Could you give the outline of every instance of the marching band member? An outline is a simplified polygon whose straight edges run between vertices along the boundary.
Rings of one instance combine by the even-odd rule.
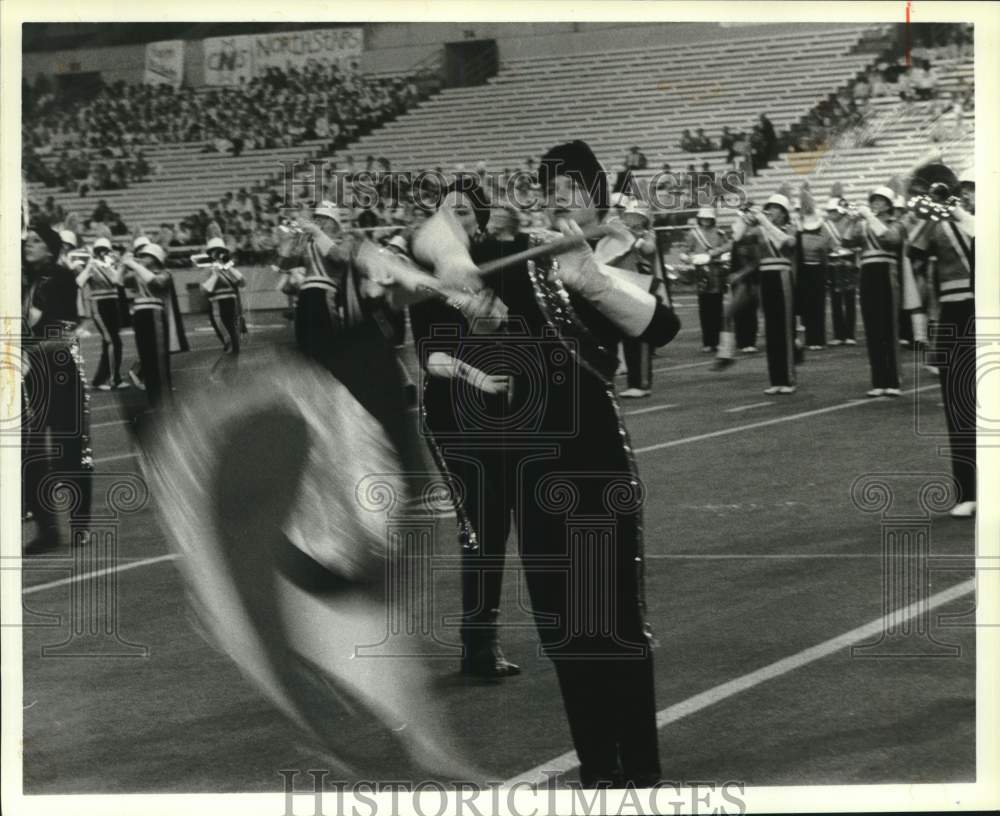
[[[526,338],[508,337],[507,342],[544,350],[553,341],[568,345],[576,354],[543,353],[537,358],[544,369],[532,378],[527,371],[513,374],[515,396],[529,392],[542,412],[540,425],[524,438],[525,452],[516,462],[518,539],[542,647],[556,668],[584,785],[652,785],[660,776],[652,654],[644,612],[642,565],[642,493],[614,389],[615,346],[623,337],[638,338],[659,347],[674,337],[680,326],[675,314],[624,271],[598,264],[589,243],[559,254],[548,268],[532,263],[519,275],[508,270],[480,277],[463,246],[446,250],[417,234],[413,250],[419,262],[433,262],[441,278],[490,287],[508,308],[507,320],[526,328]],[[539,174],[552,220],[566,236],[582,237],[581,229],[594,227],[604,219],[608,206],[607,176],[587,144],[578,141],[556,146],[543,157]],[[603,535],[593,536],[593,512],[602,512]],[[588,514],[586,524],[578,528],[576,509]],[[608,627],[591,627],[596,620],[607,621]]]
[[[506,450],[502,430],[505,418],[512,412],[510,377],[504,361],[475,339],[476,334],[495,340],[496,324],[440,300],[426,300],[409,307],[418,357],[425,372],[423,410],[429,434],[428,444],[442,472],[453,482],[452,496],[460,526],[462,614],[460,632],[463,648],[461,671],[469,675],[497,679],[520,674],[520,667],[505,658],[499,643],[499,616],[507,540],[512,526],[516,457]],[[482,237],[491,214],[481,187],[477,184],[453,184],[440,206],[451,213],[471,243],[471,259],[480,263],[527,248],[527,236],[513,237],[509,240]]]
[[[121,371],[123,345],[120,336],[122,324],[120,289],[122,283],[121,272],[109,238],[103,236],[97,238],[91,248],[92,258],[76,278],[77,285],[85,291],[90,302],[91,316],[101,335],[102,349],[100,361],[92,383],[99,390],[108,391],[114,388],[129,388],[128,382],[122,380]]]
[[[801,219],[796,242],[798,289],[801,299],[800,305],[805,329],[805,343],[810,350],[822,350],[826,345],[825,314],[826,310],[827,262],[833,246],[829,232],[825,229],[823,219],[816,213],[814,200],[808,188],[804,187],[800,194],[801,208]]]
[[[626,269],[648,278],[649,283],[644,286],[650,293],[656,295],[665,282],[655,237],[651,229],[651,217],[649,207],[635,199],[628,198],[616,222],[609,220],[612,225],[620,223],[621,229],[599,240],[594,249],[595,258],[600,263],[620,269]],[[621,343],[626,367],[627,387],[618,394],[623,398],[643,398],[650,396],[652,380],[652,349],[649,344],[639,339],[625,337]]]
[[[905,239],[905,231],[893,217],[895,193],[888,186],[877,187],[870,193],[867,206],[859,206],[844,241],[844,246],[860,248],[860,295],[862,318],[865,329],[871,371],[872,389],[867,392],[868,397],[899,396],[900,390],[897,349],[899,301],[899,251]]]
[[[74,516],[89,516],[91,507],[93,459],[89,435],[90,420],[89,399],[76,330],[80,319],[77,307],[78,289],[73,271],[59,262],[63,247],[59,235],[47,224],[36,222],[29,226],[24,240],[22,277],[25,373],[23,383],[24,408],[22,423],[23,493],[25,506],[32,514],[39,527],[39,535],[24,548],[27,553],[43,552],[62,546],[63,537],[53,505],[54,476],[73,485],[75,504],[71,511]]]
[[[973,517],[976,512],[976,433],[977,411],[975,296],[975,181],[970,170],[959,178],[960,205],[952,208],[949,217],[936,221],[928,221],[910,245],[909,253],[915,264],[925,264],[935,257],[935,273],[932,277],[935,298],[939,305],[938,326],[934,351],[938,361],[941,390],[949,438],[951,465],[958,489],[957,502],[950,515],[957,518]]]
[[[734,242],[742,240],[746,236],[757,243],[761,255],[759,263],[760,293],[764,313],[770,386],[763,393],[787,395],[796,392],[795,376],[794,259],[796,239],[789,226],[791,204],[785,195],[778,193],[771,196],[764,205],[762,214],[749,212],[735,222],[733,232]]]
[[[214,236],[209,239],[206,246],[206,254],[210,257],[211,264],[208,278],[201,284],[201,288],[208,294],[210,323],[222,343],[224,353],[231,352],[234,356],[240,353],[240,336],[246,331],[241,298],[239,290],[246,285],[246,281],[238,269],[230,262],[229,251],[222,237]]]
[[[684,249],[679,256],[683,262],[692,263],[695,269],[699,314],[704,352],[718,352],[723,320],[723,305],[724,267],[720,259],[723,254],[731,249],[731,243],[716,226],[716,210],[710,206],[698,209],[696,225],[689,232]]]
[[[830,345],[855,345],[857,268],[856,251],[843,246],[845,231],[849,224],[846,219],[846,210],[840,199],[831,197],[826,204],[826,217],[823,223],[823,228],[827,233],[831,242],[829,257],[829,284],[831,292],[831,309],[834,338],[830,341]]]
[[[126,254],[122,259],[124,284],[130,295],[131,316],[143,385],[152,408],[159,409],[172,389],[170,354],[179,351],[188,351],[188,346],[171,276],[165,266],[166,252],[161,246],[146,239],[134,254]]]

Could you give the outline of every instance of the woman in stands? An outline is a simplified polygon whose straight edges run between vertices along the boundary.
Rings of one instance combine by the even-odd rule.
[[[895,194],[891,188],[882,186],[874,189],[869,196],[868,206],[861,205],[851,217],[853,222],[844,237],[843,246],[860,248],[860,302],[870,364],[872,388],[866,393],[867,397],[900,396],[897,337],[900,300],[899,287],[899,255],[906,236],[904,228],[893,218]]]

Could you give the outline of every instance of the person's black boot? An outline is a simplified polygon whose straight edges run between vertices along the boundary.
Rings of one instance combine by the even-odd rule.
[[[507,660],[503,654],[498,641],[497,624],[499,610],[493,609],[484,622],[468,624],[463,633],[464,654],[461,665],[462,674],[491,679],[498,679],[520,674],[520,667]]]

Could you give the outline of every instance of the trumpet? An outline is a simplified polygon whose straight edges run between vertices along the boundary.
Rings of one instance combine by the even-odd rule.
[[[214,261],[208,253],[203,253],[190,255],[190,260],[193,266],[197,268],[216,268],[222,270],[228,270],[234,266],[234,261],[231,259],[224,262]]]
[[[942,201],[930,195],[921,195],[910,198],[907,202],[907,209],[918,218],[934,222],[945,221],[951,221],[955,219],[955,212],[962,203],[958,197],[952,196]]]

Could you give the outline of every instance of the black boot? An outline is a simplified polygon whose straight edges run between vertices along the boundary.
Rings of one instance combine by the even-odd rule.
[[[461,670],[463,674],[492,679],[498,679],[520,674],[520,668],[506,659],[499,645],[497,629],[499,610],[491,610],[484,622],[468,624],[463,631],[464,652],[461,665]]]

